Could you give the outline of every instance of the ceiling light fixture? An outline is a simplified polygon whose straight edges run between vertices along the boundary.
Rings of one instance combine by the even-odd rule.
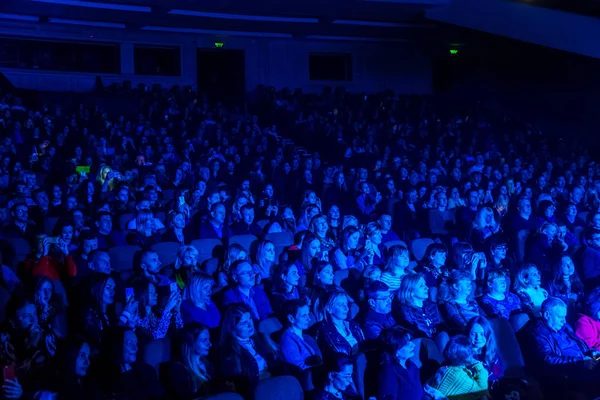
[[[319,23],[319,18],[282,17],[253,15],[216,13],[177,9],[173,9],[167,14],[176,15],[191,16],[208,18],[236,20],[255,21],[271,22],[294,23]]]
[[[265,37],[278,38],[292,38],[293,34],[281,33],[261,32],[239,31],[211,30],[188,28],[167,27],[155,26],[144,26],[139,30],[164,32],[183,33],[201,34],[212,35],[241,36]]]
[[[0,13],[0,19],[16,20],[25,21],[35,21],[35,22],[39,21],[39,17],[35,16],[26,15],[14,14]]]
[[[80,25],[89,26],[110,28],[125,29],[126,25],[125,24],[117,23],[103,22],[93,21],[77,20],[57,18],[49,18],[48,22],[53,23],[59,24],[76,25]]]
[[[421,28],[425,27],[424,25],[410,24],[403,23],[385,22],[372,21],[350,20],[336,20],[332,21],[333,24],[348,25],[364,26],[387,27],[410,28]]]
[[[364,37],[340,36],[313,35],[306,36],[306,39],[322,40],[345,41],[353,41],[374,42],[407,42],[407,39],[386,38]]]
[[[102,9],[123,11],[142,12],[153,12],[151,7],[144,6],[126,5],[110,3],[104,3],[87,1],[73,0],[31,0],[35,2],[53,4],[60,5],[81,7]]]

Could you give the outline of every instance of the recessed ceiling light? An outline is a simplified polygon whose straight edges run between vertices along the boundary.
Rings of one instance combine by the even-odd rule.
[[[237,20],[256,21],[274,22],[293,23],[319,23],[319,19],[317,18],[284,17],[236,14],[218,13],[205,12],[189,10],[173,9],[167,14],[175,15],[192,16],[209,18]]]
[[[87,1],[73,0],[31,0],[37,2],[53,4],[69,6],[103,9],[124,11],[141,12],[149,12],[153,11],[151,7],[143,6],[128,5],[109,3],[104,3]]]
[[[93,26],[97,27],[114,28],[122,29],[126,28],[126,24],[116,23],[105,22],[91,21],[79,20],[56,18],[49,18],[48,22],[53,23],[59,24],[76,25]]]
[[[210,30],[190,28],[165,27],[157,26],[145,26],[141,28],[141,30],[179,33],[189,33],[198,34],[215,35],[238,36],[270,37],[277,38],[292,38],[293,34],[283,33],[261,32],[240,31]]]

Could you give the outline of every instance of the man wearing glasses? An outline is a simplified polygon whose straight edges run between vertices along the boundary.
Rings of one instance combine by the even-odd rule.
[[[35,242],[35,238],[37,233],[36,226],[33,222],[29,221],[29,211],[27,205],[20,203],[12,205],[11,210],[12,222],[2,230],[2,236],[10,238],[22,238],[26,240],[31,244]]]
[[[392,309],[393,294],[389,292],[389,288],[385,283],[378,281],[373,281],[366,287],[366,296],[368,300],[369,309],[365,317],[363,325],[363,331],[366,339],[378,339],[383,330],[391,328],[397,324],[391,313]]]
[[[245,260],[239,260],[232,265],[230,269],[235,286],[227,290],[224,294],[223,301],[225,306],[234,303],[244,303],[251,309],[254,321],[260,321],[269,318],[273,313],[272,307],[266,294],[261,286],[255,286],[256,280],[256,274],[253,269],[251,264]]]

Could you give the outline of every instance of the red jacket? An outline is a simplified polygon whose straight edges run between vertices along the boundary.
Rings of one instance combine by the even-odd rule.
[[[24,265],[26,273],[30,274],[34,278],[40,275],[44,275],[55,280],[59,280],[64,276],[73,277],[77,275],[77,267],[71,255],[65,256],[65,265],[59,260],[49,256],[44,256],[37,260],[29,258],[25,261]]]

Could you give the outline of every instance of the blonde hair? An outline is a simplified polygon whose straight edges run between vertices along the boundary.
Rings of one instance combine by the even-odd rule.
[[[351,215],[346,215],[343,217],[342,230],[343,232],[347,227],[352,226],[358,228],[358,220],[355,216]]]
[[[181,333],[181,355],[183,363],[187,369],[191,372],[194,389],[194,391],[197,391],[201,385],[207,383],[211,378],[205,368],[201,368],[200,364],[204,365],[202,361],[196,355],[194,349],[194,345],[200,334],[209,329],[205,326],[198,323],[194,323],[186,326]]]
[[[222,266],[222,269],[229,275],[230,268],[233,263],[239,260],[247,260],[248,256],[248,252],[244,247],[239,244],[234,243],[230,245],[227,249],[225,256],[225,261]],[[246,255],[243,259],[240,255],[243,251]]]
[[[174,265],[175,270],[179,269],[183,264],[183,259],[188,253],[192,253],[190,254],[197,259],[199,253],[197,249],[193,246],[187,245],[181,245],[177,253],[177,256]]]
[[[479,209],[477,213],[474,221],[472,227],[478,230],[482,230],[489,226],[497,227],[495,226],[497,225],[494,214],[492,209],[488,207],[484,207]],[[489,214],[492,218],[492,222],[490,226],[486,221],[486,218]]]
[[[137,232],[141,233],[145,233],[147,223],[155,218],[152,212],[153,211],[141,209],[143,210],[138,210],[138,212],[136,218],[136,228]]]
[[[211,276],[202,272],[194,272],[189,276],[187,285],[185,288],[185,297],[191,301],[194,305],[198,302],[199,298],[198,294],[205,282],[211,282],[214,287],[215,282]]]
[[[398,258],[404,254],[410,255],[407,248],[401,245],[393,245],[388,251],[387,263],[384,268],[384,271],[392,271],[396,266]],[[408,269],[408,266],[405,268]]]
[[[527,281],[532,270],[535,269],[540,273],[536,265],[531,263],[523,263],[520,267],[516,275],[514,280],[513,287],[514,291],[518,293],[519,292],[530,287]]]
[[[331,321],[331,312],[333,305],[338,299],[342,298],[348,301],[348,296],[345,292],[341,291],[334,291],[329,294],[329,295],[325,304],[322,308],[324,313],[324,319],[328,321]]]
[[[414,305],[414,301],[413,296],[418,283],[422,279],[425,281],[424,275],[417,273],[413,274],[407,275],[402,279],[399,290],[398,295],[398,299],[401,304],[410,306]]]

